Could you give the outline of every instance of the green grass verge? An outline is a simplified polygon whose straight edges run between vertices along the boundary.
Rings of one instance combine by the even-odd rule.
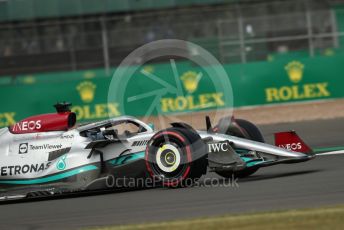
[[[163,229],[166,230],[190,230],[227,229],[244,230],[248,229],[263,230],[285,230],[324,229],[324,230],[331,229],[344,229],[344,206],[334,206],[336,207],[331,207],[312,209],[293,210],[273,212],[268,212],[252,214],[235,215],[231,215],[212,218],[209,217],[205,218],[189,220],[182,220],[167,222],[120,226],[93,228],[99,230],[128,230],[126,229],[157,230]]]
[[[329,147],[319,148],[315,148],[313,151],[316,153],[321,153],[326,152],[337,151],[344,150],[344,146],[339,146],[337,147]]]

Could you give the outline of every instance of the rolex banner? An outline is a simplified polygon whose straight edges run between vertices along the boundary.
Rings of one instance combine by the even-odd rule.
[[[71,73],[69,79],[67,72],[62,79],[60,74],[46,74],[23,76],[17,78],[23,80],[11,85],[1,85],[0,95],[2,99],[0,110],[0,126],[2,127],[10,125],[19,120],[35,114],[54,112],[52,105],[58,102],[67,101],[73,103],[72,110],[76,112],[79,121],[84,122],[98,120],[121,115],[132,115],[136,116],[155,115],[159,113],[172,114],[193,111],[220,109],[230,107],[234,102],[234,107],[262,105],[310,100],[315,100],[344,97],[344,92],[342,88],[344,84],[344,56],[320,57],[305,59],[230,65],[223,66],[232,86],[231,100],[227,100],[230,89],[215,87],[224,81],[223,76],[210,76],[205,67],[197,67],[185,62],[177,64],[177,75],[169,64],[146,65],[141,67],[124,81],[113,82],[109,88],[113,76],[105,76],[105,72],[98,70],[91,70]],[[109,91],[123,93],[114,101],[108,99]],[[174,91],[170,88],[175,88],[180,90]]]

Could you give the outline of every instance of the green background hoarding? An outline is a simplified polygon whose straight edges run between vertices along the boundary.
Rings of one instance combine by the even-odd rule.
[[[9,1],[0,1],[0,21],[18,20],[53,17],[74,16],[90,14],[97,14],[111,12],[120,12],[133,11],[157,9],[195,5],[205,5],[222,3],[231,1],[225,0],[163,0],[165,1],[157,0],[104,0],[102,1],[86,0],[81,1],[79,0],[11,0]]]
[[[107,76],[103,70],[89,70],[80,72],[66,73],[42,74],[17,77],[14,83],[4,82],[0,87],[0,93],[2,100],[2,105],[0,109],[0,126],[7,126],[30,115],[45,113],[54,111],[52,105],[59,101],[68,101],[73,103],[73,110],[77,113],[79,121],[87,122],[93,120],[105,119],[109,116],[129,115],[140,116],[145,115],[152,99],[148,97],[128,104],[126,99],[133,96],[143,94],[161,88],[161,84],[157,84],[139,71],[131,77],[125,91],[124,99],[120,102],[113,101],[108,102],[108,93],[111,76]],[[343,85],[344,81],[344,56],[337,55],[330,57],[320,57],[300,59],[295,59],[232,65],[225,65],[224,67],[229,77],[233,90],[234,107],[251,106],[322,99],[339,98],[344,97]],[[197,67],[187,62],[177,63],[179,83],[182,88],[182,95],[168,93],[159,99],[157,108],[152,112],[153,115],[157,113],[176,113],[224,108],[231,106],[224,98],[225,90],[219,91],[213,86],[212,81],[222,81],[215,76],[208,76],[204,68]],[[170,64],[158,64],[156,65],[148,65],[138,68],[159,77],[170,84],[176,84]]]

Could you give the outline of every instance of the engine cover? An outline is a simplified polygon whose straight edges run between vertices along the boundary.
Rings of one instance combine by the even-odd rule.
[[[71,112],[60,112],[62,113],[48,114],[33,116],[25,119],[15,124],[9,128],[10,132],[14,134],[39,133],[38,132],[61,131],[65,131],[74,126],[76,122],[76,117],[75,113]]]

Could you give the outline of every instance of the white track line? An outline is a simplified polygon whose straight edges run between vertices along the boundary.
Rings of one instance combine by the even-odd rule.
[[[335,151],[329,152],[319,153],[315,155],[317,155],[321,156],[332,155],[337,155],[344,154],[344,150],[338,150],[340,151]]]

